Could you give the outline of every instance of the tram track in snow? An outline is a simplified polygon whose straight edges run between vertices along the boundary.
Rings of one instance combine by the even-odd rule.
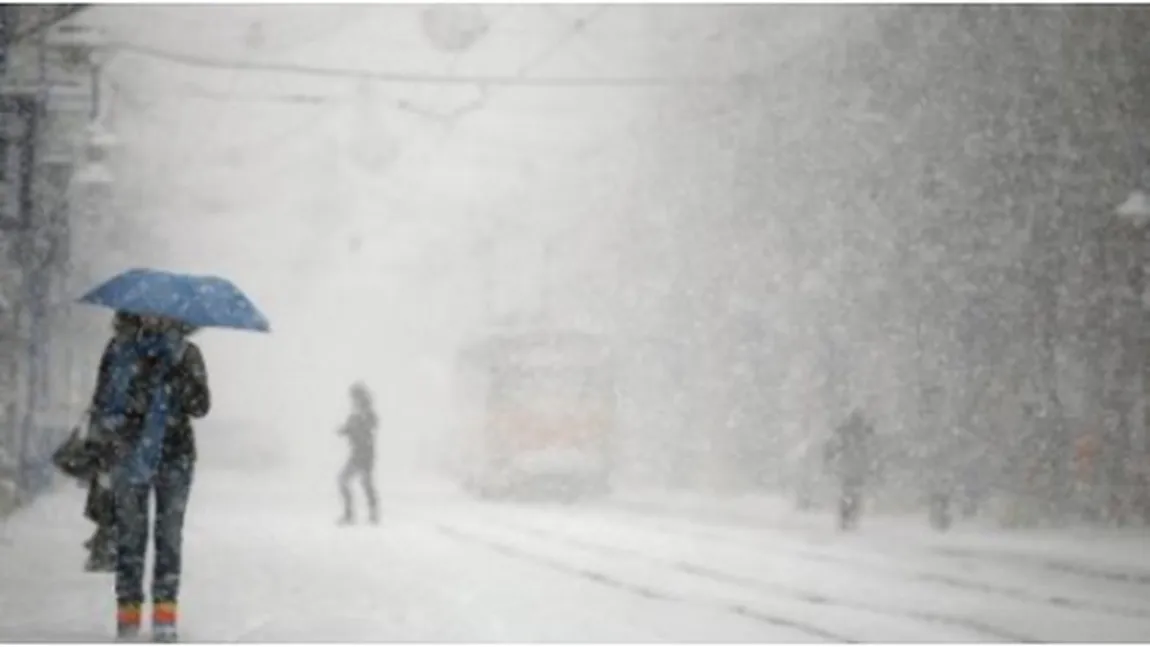
[[[838,596],[821,594],[801,588],[737,574],[685,560],[659,558],[637,550],[583,539],[564,533],[550,531],[527,525],[499,520],[486,519],[484,524],[491,524],[539,540],[548,541],[598,555],[628,560],[637,560],[668,570],[761,594],[778,595],[819,607],[836,608],[869,613],[894,619],[907,620],[957,628],[997,642],[1017,642],[1021,643],[1042,642],[1036,639],[971,618],[938,612],[893,608],[889,606],[867,603]]]
[[[431,526],[443,535],[456,540],[484,547],[508,558],[528,562],[648,599],[714,609],[771,626],[800,632],[822,641],[851,644],[862,642],[840,634],[825,630],[818,626],[763,611],[746,604],[714,600],[702,597],[685,595],[629,581],[599,569],[589,568],[533,551],[523,549],[513,544],[461,528],[456,524],[428,519]]]
[[[920,568],[890,567],[815,550],[772,544],[771,551],[783,551],[797,558],[837,565],[857,570],[941,585],[952,589],[994,595],[1022,602],[1045,605],[1057,609],[1091,612],[1129,619],[1150,620],[1150,609],[1125,606],[1061,595],[1044,594],[1018,587],[981,581]],[[697,522],[674,515],[661,514],[642,506],[628,506],[612,506],[625,514],[633,512],[652,519],[649,523],[651,529],[670,534],[735,545],[750,550],[762,550],[762,542],[731,535],[717,530],[714,524]],[[997,555],[987,552],[933,547],[930,552],[953,558],[966,559],[992,559],[1011,564],[1023,561],[1047,571],[1059,572],[1103,581],[1142,585],[1141,575],[1115,573],[1061,561],[1031,558],[1023,559],[1013,555]],[[755,531],[764,529],[746,524],[731,524],[739,530]]]

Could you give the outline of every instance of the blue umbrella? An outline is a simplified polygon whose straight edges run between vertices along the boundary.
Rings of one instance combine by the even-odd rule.
[[[80,298],[81,302],[139,315],[164,316],[197,327],[218,327],[267,332],[271,329],[267,320],[241,290],[228,280],[218,277],[181,274],[151,269],[133,269],[117,275]]]

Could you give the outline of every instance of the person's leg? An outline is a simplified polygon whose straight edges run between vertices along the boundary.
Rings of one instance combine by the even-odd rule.
[[[377,523],[379,519],[378,501],[378,497],[374,481],[374,472],[373,465],[369,464],[363,466],[360,472],[361,479],[369,512],[371,523]]]
[[[116,546],[115,591],[117,599],[117,636],[129,637],[139,632],[144,594],[143,581],[148,534],[148,507],[150,488],[126,486],[115,490],[115,522]]]
[[[355,476],[357,471],[355,468],[354,461],[349,460],[340,473],[338,478],[339,490],[343,505],[343,514],[341,518],[341,523],[352,523],[354,520],[354,512],[352,496],[350,488],[350,481]]]
[[[156,486],[155,557],[152,588],[153,614],[153,629],[158,640],[174,639],[177,619],[178,601],[182,568],[182,535],[193,476],[193,465],[189,460],[163,464],[157,475]]]

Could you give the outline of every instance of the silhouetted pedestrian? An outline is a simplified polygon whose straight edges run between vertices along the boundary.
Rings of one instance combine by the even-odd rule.
[[[829,469],[837,476],[840,484],[840,491],[838,509],[838,522],[841,530],[853,530],[857,527],[861,513],[862,499],[867,479],[872,469],[870,444],[873,436],[873,428],[866,420],[862,413],[856,409],[850,415],[844,423],[837,428],[825,447],[825,459]]]
[[[355,522],[354,504],[350,486],[352,480],[358,478],[364,490],[370,521],[375,524],[379,521],[378,499],[374,481],[375,457],[375,434],[378,424],[378,419],[373,407],[371,395],[361,382],[352,385],[349,392],[352,406],[352,410],[348,418],[338,431],[338,434],[347,438],[350,446],[350,457],[339,475],[339,489],[343,504],[343,514],[340,520],[341,524],[350,524]]]

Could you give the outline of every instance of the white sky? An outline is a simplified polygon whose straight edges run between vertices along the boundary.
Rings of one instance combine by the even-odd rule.
[[[346,384],[364,376],[377,389],[386,427],[412,427],[407,450],[436,428],[435,412],[448,406],[444,367],[456,341],[476,319],[476,263],[468,256],[493,218],[514,221],[499,255],[518,257],[502,281],[503,300],[529,306],[539,287],[526,263],[540,254],[521,223],[580,218],[572,197],[588,190],[583,179],[566,177],[591,150],[622,156],[639,143],[620,135],[641,109],[645,91],[491,89],[486,105],[462,118],[449,133],[441,124],[394,108],[396,98],[444,113],[477,99],[476,88],[415,87],[245,71],[201,69],[123,52],[110,61],[107,74],[116,82],[115,126],[124,143],[121,192],[141,194],[138,213],[166,242],[168,266],[230,276],[266,310],[276,332],[265,337],[211,331],[202,335],[217,399],[216,418],[257,418],[284,428],[313,428],[317,442],[291,441],[333,455],[342,450],[329,431],[344,413]],[[101,8],[99,18],[113,40],[197,55],[358,69],[437,73],[512,74],[570,29],[570,17],[591,7],[495,7],[492,32],[458,60],[429,48],[412,6],[126,6]],[[533,72],[547,75],[642,74],[646,25],[634,8],[610,7],[588,31],[595,39],[572,39]],[[194,99],[189,93],[244,97],[263,94],[320,94],[333,99],[322,106]],[[261,22],[265,45],[253,53],[244,42],[252,22]],[[133,249],[138,262],[157,262],[154,250]],[[357,164],[366,157],[382,161],[376,169]],[[347,252],[354,238],[359,253]]]
[[[177,269],[217,273],[234,279],[266,311],[276,332],[265,337],[211,331],[202,335],[216,394],[216,418],[256,418],[274,425],[314,430],[315,444],[293,437],[292,445],[339,453],[328,431],[343,414],[346,384],[362,376],[378,390],[385,426],[409,429],[408,449],[437,431],[437,413],[451,407],[445,369],[458,340],[479,324],[483,273],[493,271],[497,311],[538,309],[545,280],[564,287],[548,299],[556,309],[587,313],[587,325],[610,325],[610,294],[617,287],[615,226],[627,210],[651,209],[650,196],[637,188],[660,134],[642,126],[667,97],[645,89],[489,89],[485,103],[450,127],[396,108],[396,100],[447,113],[481,97],[479,88],[417,86],[189,66],[120,50],[107,64],[115,127],[123,142],[118,197],[124,216],[146,224],[163,242],[162,249],[131,243],[123,264],[163,264]],[[89,15],[108,30],[110,40],[200,56],[342,68],[444,74],[514,74],[541,53],[555,49],[531,75],[719,75],[740,71],[768,54],[786,59],[836,26],[819,7],[778,8],[773,28],[770,38],[738,39],[756,44],[753,52],[736,52],[720,30],[722,14],[703,7],[606,6],[581,34],[565,39],[574,18],[596,10],[588,6],[526,5],[491,7],[493,27],[472,49],[457,57],[435,51],[420,31],[417,7],[404,5],[242,6],[124,6],[103,6]],[[307,93],[331,98],[320,106],[251,101],[251,97]],[[477,246],[495,233],[499,246],[488,271]],[[246,36],[258,21],[264,44],[252,50]],[[548,230],[563,243],[544,255],[542,240]]]

